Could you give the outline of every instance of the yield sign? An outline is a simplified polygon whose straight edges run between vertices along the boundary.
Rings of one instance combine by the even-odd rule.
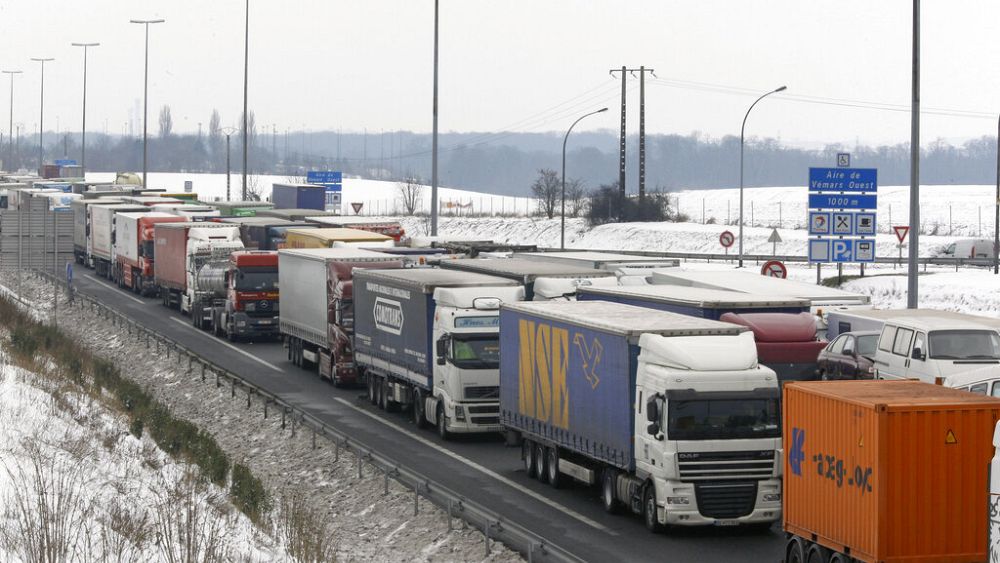
[[[909,226],[894,226],[893,229],[901,245],[907,236],[910,228]]]
[[[351,205],[356,215],[357,214],[361,211],[361,210],[363,206],[363,202],[352,202]]]
[[[767,241],[767,242],[772,243],[779,243],[783,242],[776,228],[774,228]]]

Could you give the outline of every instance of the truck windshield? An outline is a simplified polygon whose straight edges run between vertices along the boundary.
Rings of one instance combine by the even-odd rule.
[[[966,360],[995,360],[1000,359],[1000,336],[997,332],[988,330],[946,330],[930,332],[929,341],[929,357],[933,359]]]
[[[691,440],[773,438],[780,436],[780,419],[778,398],[749,398],[741,399],[670,400],[667,409],[667,437],[672,440]]]
[[[451,361],[457,367],[465,369],[499,369],[499,338],[495,335],[482,336],[452,335],[452,346]]]
[[[236,280],[235,289],[245,291],[275,291],[278,287],[278,275],[277,270],[270,268],[253,268],[251,267],[238,270]]]

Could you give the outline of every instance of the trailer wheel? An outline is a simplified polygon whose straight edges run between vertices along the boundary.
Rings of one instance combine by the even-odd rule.
[[[807,551],[806,563],[830,563],[830,551],[824,547],[817,544],[812,544]]]
[[[602,473],[601,494],[602,505],[605,512],[613,514],[618,513],[620,509],[620,504],[615,497],[615,491],[616,471],[607,467]]]
[[[376,376],[369,374],[366,377],[366,383],[368,392],[368,396],[369,402],[373,405],[377,405],[377,399],[376,392],[375,388]]]
[[[427,427],[425,399],[422,392],[420,389],[413,388],[413,413],[414,423],[417,428],[421,429]]]
[[[837,552],[831,554],[830,559],[830,563],[851,563],[852,559],[841,553]]]
[[[379,377],[377,384],[378,405],[381,410],[386,411],[387,409],[386,386],[385,378]]]
[[[557,447],[546,448],[547,454],[548,482],[554,488],[560,488],[561,484],[561,475],[559,471],[559,453]]]
[[[643,499],[643,510],[645,526],[651,533],[663,533],[664,527],[659,521],[657,515],[657,511],[655,489],[651,482],[645,488]]]
[[[548,483],[548,459],[546,453],[546,448],[541,444],[535,444],[536,460],[536,469],[535,476],[538,481],[542,483]]]
[[[451,434],[447,428],[447,419],[443,404],[439,404],[437,410],[437,415],[436,420],[438,433],[442,440],[450,440]]]
[[[805,563],[805,548],[803,540],[798,537],[791,537],[786,545],[786,552],[785,563]]]
[[[524,462],[525,470],[526,475],[530,478],[534,476],[536,462],[534,444],[531,440],[524,439],[522,443],[522,458]]]

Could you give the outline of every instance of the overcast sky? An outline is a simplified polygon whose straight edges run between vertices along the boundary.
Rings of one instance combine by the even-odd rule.
[[[911,4],[909,0],[690,0],[441,0],[440,126],[443,131],[563,131],[578,114],[609,104],[612,110],[581,123],[580,128],[617,130],[621,83],[608,76],[610,67],[646,65],[657,72],[646,84],[647,133],[687,133],[698,131],[713,137],[739,133],[740,122],[755,94],[787,84],[787,95],[767,99],[756,108],[747,125],[748,135],[777,137],[794,145],[817,146],[834,142],[906,142],[909,138]],[[229,0],[0,0],[0,68],[25,70],[15,81],[14,120],[31,130],[38,126],[40,66],[29,57],[56,57],[46,68],[45,130],[80,129],[83,51],[69,43],[101,41],[89,56],[88,128],[120,134],[142,92],[143,29],[129,18],[166,18],[166,23],[150,26],[150,125],[153,132],[159,107],[170,104],[177,131],[195,131],[217,107],[227,123],[235,124],[241,110],[244,2]],[[296,129],[431,130],[433,0],[252,0],[250,18],[250,102],[259,126]],[[996,118],[977,114],[1000,112],[1000,2],[985,0],[923,2],[923,106],[976,115],[924,115],[922,140],[960,140],[996,133]],[[10,79],[0,77],[0,127],[6,134]],[[629,80],[630,131],[637,131],[638,80]],[[856,101],[888,104],[899,111],[852,107]]]

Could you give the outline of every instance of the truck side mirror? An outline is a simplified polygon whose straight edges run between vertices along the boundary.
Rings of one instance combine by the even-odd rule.
[[[655,436],[659,434],[661,429],[658,422],[651,422],[647,427],[647,433],[651,435]]]
[[[646,408],[647,420],[652,423],[656,424],[660,420],[660,416],[657,399],[657,395],[652,395],[648,400],[646,404]]]
[[[917,360],[924,361],[926,357],[921,348],[917,347],[912,350],[912,358]]]
[[[436,343],[437,365],[445,365],[445,359],[447,352],[448,346],[448,342],[447,338],[440,338]]]

